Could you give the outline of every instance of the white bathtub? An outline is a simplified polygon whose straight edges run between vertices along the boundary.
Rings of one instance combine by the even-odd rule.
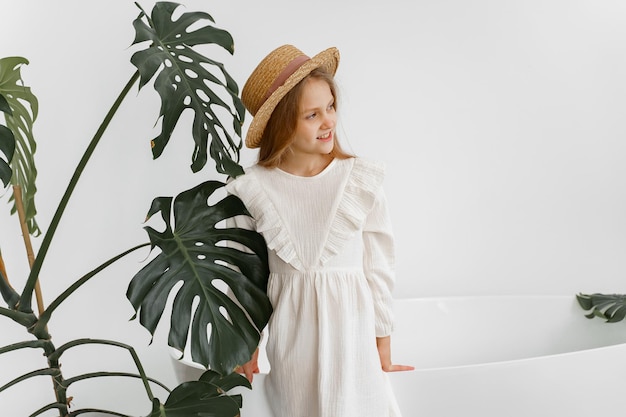
[[[558,417],[585,417],[619,413],[626,408],[626,323],[608,324],[599,319],[587,320],[573,296],[509,296],[400,299],[396,301],[396,329],[392,338],[394,362],[416,366],[416,371],[389,374],[404,417],[496,416],[515,417],[543,416]],[[261,374],[255,376],[252,390],[243,390],[242,417],[271,417],[263,389],[264,374],[270,367],[263,352],[260,359]],[[173,359],[179,381],[196,379],[204,371],[189,363]]]

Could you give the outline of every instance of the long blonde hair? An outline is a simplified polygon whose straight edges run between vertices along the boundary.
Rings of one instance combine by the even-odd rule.
[[[296,129],[301,99],[303,92],[303,87],[307,80],[311,78],[320,79],[326,81],[329,86],[335,102],[335,107],[337,110],[337,88],[332,74],[322,68],[317,68],[290,90],[282,99],[276,107],[269,119],[261,138],[259,150],[258,165],[270,168],[278,166],[281,162],[283,156],[288,150],[292,142]],[[333,149],[329,154],[335,158],[344,159],[355,156],[344,151],[341,146],[336,135]]]

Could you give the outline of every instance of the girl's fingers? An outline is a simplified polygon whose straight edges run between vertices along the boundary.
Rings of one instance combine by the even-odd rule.
[[[386,370],[384,371],[389,372],[394,372],[407,371],[411,371],[415,369],[413,366],[403,365],[394,365],[396,364],[392,365]]]

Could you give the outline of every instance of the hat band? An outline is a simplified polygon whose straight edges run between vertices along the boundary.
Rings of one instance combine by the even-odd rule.
[[[292,60],[280,73],[269,88],[266,94],[264,101],[266,101],[292,74],[306,62],[310,60],[309,56],[304,55],[300,55]]]

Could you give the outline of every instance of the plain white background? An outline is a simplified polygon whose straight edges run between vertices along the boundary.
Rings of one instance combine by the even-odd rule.
[[[626,113],[626,3],[619,0],[334,1],[300,2],[273,0],[263,2],[189,0],[182,3],[188,11],[205,11],[234,36],[236,53],[232,56],[211,48],[207,53],[223,62],[241,87],[258,61],[276,46],[290,42],[311,56],[330,46],[337,46],[343,54],[337,77],[340,88],[341,138],[356,154],[388,163],[386,186],[397,240],[397,297],[533,294],[542,295],[626,291],[626,125],[623,118]],[[130,63],[133,22],[139,11],[131,0],[102,2],[25,0],[19,2],[1,0],[0,57],[20,55],[31,62],[21,70],[25,82],[39,98],[40,114],[36,123],[39,225],[45,230],[80,157],[105,114],[135,69]],[[149,146],[161,101],[150,85],[137,94],[136,87],[116,117],[80,181],[41,272],[43,294],[47,302],[82,275],[123,250],[148,240],[142,222],[154,196],[173,195],[215,176],[210,162],[198,175],[190,172],[192,143],[186,114],[162,157],[153,162]],[[139,350],[151,375],[173,386],[174,379],[166,348],[166,329],[162,325],[153,342],[137,321],[128,321],[133,312],[124,294],[130,279],[149,255],[147,251],[135,253],[91,281],[60,310],[49,326],[57,345],[78,337],[111,338],[131,343]],[[12,284],[20,289],[28,270],[16,217],[10,215],[7,194],[0,201],[0,244]],[[149,405],[135,385],[116,382],[95,390],[109,398],[100,405],[90,384],[73,399],[77,407],[115,405],[118,409],[146,415]],[[85,348],[62,361],[67,374],[103,368],[133,370],[127,355],[111,349]],[[24,415],[45,403],[51,381],[43,379],[29,382],[39,393],[31,400],[19,387],[0,394],[0,407],[5,415]],[[0,385],[33,366],[18,363],[23,354],[0,355]],[[21,328],[3,320],[0,346],[24,339]],[[243,150],[243,165],[254,162],[255,152]],[[141,1],[141,6],[150,11],[154,1]]]

